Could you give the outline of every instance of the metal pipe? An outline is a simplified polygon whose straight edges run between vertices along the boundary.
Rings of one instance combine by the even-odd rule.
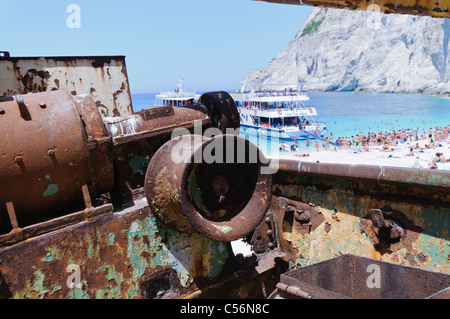
[[[312,297],[310,294],[304,291],[299,288],[294,286],[290,286],[283,283],[278,283],[276,286],[277,289],[288,294],[299,297],[307,299],[311,299]]]

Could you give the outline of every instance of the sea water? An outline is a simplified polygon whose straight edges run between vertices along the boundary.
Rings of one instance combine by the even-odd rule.
[[[427,136],[430,128],[446,126],[450,125],[450,98],[416,94],[357,93],[349,92],[307,92],[310,100],[305,103],[306,106],[315,106],[318,114],[317,120],[326,123],[327,129],[325,136],[330,136],[330,132],[334,140],[341,136],[350,138],[359,135],[405,129],[418,129],[419,136],[423,134]],[[241,133],[241,135],[260,147],[266,156],[279,151],[280,141]],[[147,94],[132,94],[133,111],[154,105],[156,93]],[[310,152],[315,151],[314,146],[315,140],[308,148],[304,140],[299,140],[299,152]]]

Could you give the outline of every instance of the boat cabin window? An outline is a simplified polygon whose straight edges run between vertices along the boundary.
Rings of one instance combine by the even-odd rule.
[[[297,126],[299,122],[298,117],[285,117],[284,120],[284,125],[287,126]]]
[[[282,124],[282,118],[274,118],[273,120],[272,118],[271,125],[271,126],[277,128],[275,127],[279,127],[282,126],[283,122]]]
[[[175,107],[179,107],[192,104],[194,103],[194,99],[184,100],[177,100],[165,99],[163,100],[162,101],[162,105],[170,105]]]
[[[265,117],[259,117],[259,123],[263,125],[269,125],[269,118]]]

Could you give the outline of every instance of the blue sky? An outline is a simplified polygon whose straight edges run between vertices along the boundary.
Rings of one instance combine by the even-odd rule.
[[[131,93],[151,93],[174,88],[180,77],[184,77],[186,89],[201,91],[238,89],[245,75],[250,71],[263,67],[281,51],[301,28],[313,7],[283,5],[247,0],[165,0],[131,1],[39,0],[0,0],[0,50],[9,51],[12,56],[72,56],[95,55],[125,55],[130,85]],[[69,28],[66,22],[71,13],[65,11],[71,3],[80,7],[80,28]]]

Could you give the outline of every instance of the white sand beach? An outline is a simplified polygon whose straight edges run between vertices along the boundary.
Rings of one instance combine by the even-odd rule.
[[[351,164],[355,165],[358,164],[392,166],[410,168],[424,168],[429,169],[429,163],[436,153],[442,153],[446,159],[450,159],[450,141],[439,142],[439,146],[428,148],[424,148],[428,141],[426,140],[415,141],[400,143],[396,146],[390,146],[388,151],[383,150],[381,146],[371,146],[368,151],[361,151],[360,148],[333,150],[333,146],[330,146],[330,150],[322,150],[317,151],[312,146],[309,151],[303,152],[299,151],[293,152],[285,151],[281,151],[277,154],[270,156],[273,158],[294,159],[306,162],[333,163]],[[437,170],[450,170],[450,162],[441,163],[437,163]],[[416,145],[417,142],[422,149],[413,150],[414,156],[409,156],[410,148]],[[300,156],[305,154],[310,156]]]

